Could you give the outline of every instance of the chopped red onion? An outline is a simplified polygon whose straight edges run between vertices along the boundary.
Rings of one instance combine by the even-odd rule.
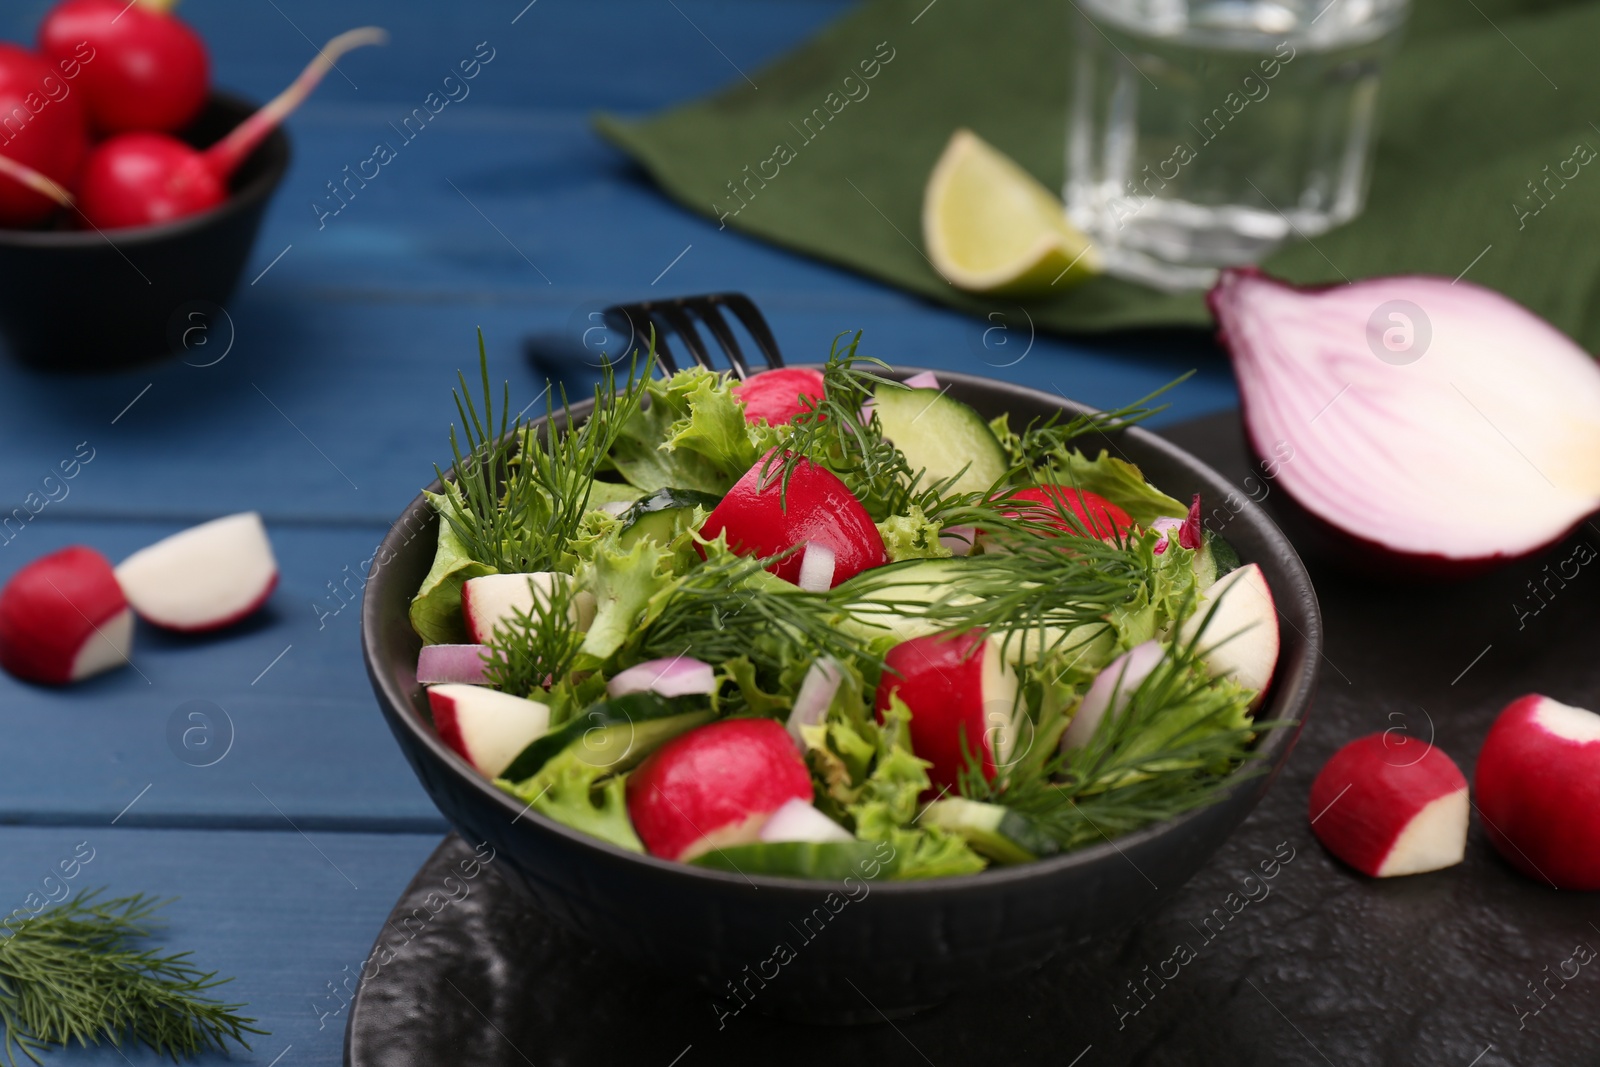
[[[820,542],[813,541],[807,543],[803,553],[797,584],[801,589],[813,592],[825,592],[832,587],[836,564],[836,554],[833,548]]]
[[[902,384],[909,388],[928,388],[937,390],[941,388],[940,384],[933,371],[924,371],[912,375],[905,379]]]
[[[828,709],[842,682],[842,674],[837,664],[828,658],[822,658],[813,663],[804,677],[795,698],[787,724],[787,728],[797,744],[803,748],[804,744],[800,731],[800,726],[814,726],[824,721]]]
[[[716,688],[715,671],[709,664],[687,656],[679,656],[642,662],[619,672],[607,682],[607,694],[613,698],[635,692],[652,692],[665,697],[711,694]]]
[[[423,646],[419,653],[416,673],[419,684],[488,684],[484,671],[488,655],[488,646],[479,644],[437,644]]]
[[[1409,571],[1460,572],[1528,554],[1557,540],[1600,506],[1600,365],[1556,328],[1499,293],[1466,282],[1427,276],[1395,276],[1318,289],[1299,289],[1247,269],[1224,271],[1208,298],[1238,377],[1248,437],[1279,488],[1369,560],[1403,564]]]
[[[966,556],[970,554],[975,544],[977,534],[975,526],[965,525],[957,525],[943,528],[939,535],[939,542],[946,548],[951,551],[954,556]]]

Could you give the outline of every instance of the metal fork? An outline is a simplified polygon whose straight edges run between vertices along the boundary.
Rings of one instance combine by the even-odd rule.
[[[729,292],[611,306],[604,311],[607,326],[619,333],[626,332],[630,339],[630,349],[637,340],[645,346],[653,331],[656,357],[667,374],[678,371],[678,362],[667,342],[670,333],[682,344],[694,362],[705,369],[719,370],[697,328],[696,320],[703,324],[728,360],[734,375],[742,381],[753,372],[721,309],[725,309],[740,321],[755,343],[768,368],[778,368],[784,365],[777,343],[762,313],[745,294]]]

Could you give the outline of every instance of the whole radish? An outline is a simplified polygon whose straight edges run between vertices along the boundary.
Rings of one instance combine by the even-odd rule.
[[[158,224],[198,214],[225,202],[229,178],[275,126],[304,101],[340,56],[355,48],[388,41],[383,29],[367,27],[343,33],[328,43],[289,88],[208,149],[198,150],[165,133],[141,131],[119,134],[94,147],[84,168],[77,205],[88,223],[102,230]]]
[[[0,152],[13,162],[38,173],[50,181],[68,187],[75,184],[89,147],[86,122],[79,96],[50,64],[20,47],[0,43]],[[0,180],[0,227],[32,226],[47,219],[57,208],[51,197],[7,173]]]
[[[170,0],[63,0],[45,17],[39,32],[39,51],[53,61],[83,60],[85,44],[93,58],[83,62],[78,87],[83,95],[90,123],[100,135],[135,130],[177,131],[187,125],[200,111],[209,90],[209,61],[204,43],[188,25],[169,13]]]

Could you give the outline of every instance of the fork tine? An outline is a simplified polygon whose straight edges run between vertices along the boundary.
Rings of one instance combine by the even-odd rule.
[[[677,367],[676,362],[666,342],[664,331],[651,312],[651,304],[616,305],[606,308],[603,315],[608,326],[618,334],[627,334],[629,348],[649,348],[650,336],[654,335],[654,351],[657,364],[668,374],[676,373]]]
[[[742,381],[750,376],[750,369],[737,340],[718,309],[718,300],[714,297],[688,298],[684,301],[686,307],[697,313],[728,358],[735,376]]]
[[[707,298],[726,307],[737,316],[756,343],[769,367],[780,368],[785,365],[777,343],[761,312],[747,296],[741,293],[724,293]]]
[[[689,316],[685,313],[682,301],[671,301],[657,306],[654,310],[667,321],[676,332],[693,359],[700,367],[710,370],[716,369],[707,349]]]

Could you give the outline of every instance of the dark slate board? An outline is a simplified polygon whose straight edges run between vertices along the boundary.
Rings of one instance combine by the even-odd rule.
[[[521,1065],[789,1063],[984,1064],[1296,1065],[1405,1064],[1411,1067],[1489,1067],[1508,1064],[1589,1064],[1600,1060],[1600,971],[1592,962],[1564,985],[1554,975],[1579,945],[1600,947],[1600,896],[1553,891],[1516,873],[1493,853],[1475,819],[1465,864],[1446,871],[1379,883],[1356,874],[1329,857],[1311,837],[1306,806],[1311,777],[1335,748],[1355,736],[1397,727],[1433,740],[1468,771],[1494,715],[1510,698],[1535,689],[1580,706],[1600,704],[1600,575],[1585,567],[1564,589],[1552,581],[1537,614],[1527,584],[1570,555],[1581,537],[1600,544],[1600,530],[1590,528],[1540,558],[1469,583],[1411,587],[1354,578],[1312,563],[1329,635],[1323,687],[1293,760],[1259,809],[1172,902],[1136,930],[1059,958],[1029,978],[974,990],[968,998],[892,1024],[833,1029],[774,1022],[747,1011],[720,1024],[709,998],[684,981],[633,969],[543,922],[491,868],[363,985],[350,1018],[345,1061],[355,1067]],[[1252,493],[1271,510],[1273,483],[1252,474],[1234,414],[1183,423],[1167,432],[1241,484],[1240,507]],[[425,866],[395,909],[387,939],[471,850],[451,836]]]

